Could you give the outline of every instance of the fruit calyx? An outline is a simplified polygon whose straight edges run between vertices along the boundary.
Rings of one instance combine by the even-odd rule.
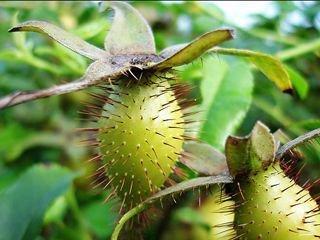
[[[266,170],[274,161],[275,157],[276,145],[274,137],[270,132],[269,128],[259,121],[258,121],[249,135],[242,137],[229,136],[226,141],[225,151],[226,155],[227,162],[231,176],[235,178],[247,177],[252,174],[255,174],[263,170]]]

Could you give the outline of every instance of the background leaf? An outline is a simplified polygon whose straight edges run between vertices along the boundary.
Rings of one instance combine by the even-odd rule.
[[[110,236],[114,228],[118,215],[115,208],[114,209],[115,203],[114,204],[113,201],[105,203],[102,202],[104,201],[99,200],[98,201],[90,203],[82,209],[82,211],[85,221],[88,226],[89,229],[93,232],[99,237],[104,239]]]
[[[249,50],[241,49],[233,49],[221,48],[217,47],[212,50],[217,53],[229,55],[233,55],[247,58],[251,62],[269,79],[275,83],[278,87],[280,89],[284,92],[290,92],[292,89],[291,81],[287,72],[280,60],[268,54],[258,52]]]
[[[36,165],[27,170],[17,181],[1,192],[0,197],[0,239],[5,240],[34,239],[37,235],[40,229],[43,215],[45,211],[55,198],[57,197],[67,190],[71,183],[75,175],[68,170],[62,167],[54,165],[52,166]]]
[[[309,86],[308,82],[298,71],[287,65],[286,64],[286,69],[289,75],[295,90],[297,90],[296,91],[301,99],[305,99],[306,98],[309,91]]]
[[[253,77],[249,67],[245,62],[239,62],[229,67],[223,60],[220,60],[211,58],[204,61],[204,78],[202,81],[201,86],[203,101],[202,107],[205,111],[203,118],[205,119],[200,135],[201,138],[220,150],[224,149],[224,143],[227,136],[234,132],[241,123],[250,106],[252,98],[253,82]]]

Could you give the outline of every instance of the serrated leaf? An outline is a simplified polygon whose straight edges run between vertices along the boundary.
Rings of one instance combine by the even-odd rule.
[[[211,51],[219,54],[232,55],[243,57],[247,59],[255,65],[267,78],[275,83],[278,88],[284,92],[292,93],[292,85],[290,80],[289,75],[284,66],[279,59],[268,54],[258,52],[249,50],[242,49],[238,49],[224,48],[216,47]]]
[[[108,54],[104,51],[86,42],[80,38],[50,23],[43,21],[28,21],[17,25],[10,29],[9,32],[16,32],[23,31],[38,32],[46,35],[58,42],[64,46],[79,54],[89,58],[93,60],[103,59],[108,57]]]
[[[36,165],[32,167],[24,173],[21,176],[17,181],[0,193],[0,239],[3,240],[35,239],[39,232],[44,212],[53,201],[55,199],[68,189],[75,175],[66,169],[55,165],[53,166]]]
[[[204,78],[201,83],[201,93],[203,98],[203,102],[201,108],[205,111],[203,117],[205,121],[202,126],[200,138],[220,150],[224,149],[224,144],[227,136],[233,133],[241,123],[250,106],[252,100],[253,82],[253,77],[249,67],[246,63],[242,62],[236,64],[230,67],[222,60],[212,59],[204,60]]]
[[[128,3],[120,1],[108,1],[104,2],[101,2],[101,9],[106,10],[104,9],[112,8],[115,12],[115,14],[111,28],[105,40],[105,44],[104,44],[106,51],[112,55],[133,54],[155,54],[156,52],[154,37],[151,29],[146,21],[137,10],[132,7]]]

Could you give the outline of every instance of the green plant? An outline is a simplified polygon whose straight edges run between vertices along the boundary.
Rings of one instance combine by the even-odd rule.
[[[298,178],[297,174],[290,174],[296,167],[296,162],[293,158],[286,159],[279,153],[275,159],[276,148],[276,144],[273,136],[265,126],[261,124],[257,124],[250,135],[243,138],[233,137],[229,137],[226,144],[226,154],[227,160],[231,174],[235,179],[236,182],[227,187],[230,195],[235,202],[235,212],[234,227],[239,238],[250,239],[268,238],[277,239],[288,237],[291,239],[319,239],[320,225],[319,207],[316,201],[309,193],[310,185],[301,187],[295,182]]]
[[[298,153],[296,148],[320,137],[320,130],[317,129],[288,142],[281,147],[277,146],[275,138],[267,127],[258,121],[250,135],[243,137],[229,136],[226,143],[226,159],[232,178],[232,184],[228,178],[224,178],[226,193],[215,190],[212,195],[206,198],[203,206],[199,206],[198,213],[203,216],[201,225],[210,225],[211,229],[204,231],[203,227],[193,227],[193,234],[206,238],[219,239],[232,239],[236,238],[245,239],[253,239],[267,237],[272,239],[277,238],[289,237],[293,239],[315,239],[319,238],[319,207],[315,199],[309,192],[310,188],[318,182],[318,181],[300,187],[296,182],[300,171],[297,167],[297,159]],[[220,183],[215,179],[199,179],[199,183],[195,184],[191,182],[184,185],[180,184],[170,191],[164,190],[155,195],[129,212],[121,220],[115,231],[112,239],[116,239],[124,222],[145,209],[150,203],[168,194],[177,193],[184,191],[195,185],[199,187],[204,186],[204,182],[211,184]],[[188,237],[178,234],[178,239],[188,239]]]
[[[91,146],[98,146],[100,153],[91,159],[101,163],[96,175],[97,185],[106,187],[113,184],[113,191],[110,196],[117,194],[128,207],[138,205],[132,212],[136,213],[145,208],[145,203],[153,202],[148,197],[155,193],[162,194],[159,190],[168,178],[179,158],[183,156],[182,144],[191,138],[184,133],[188,121],[185,117],[193,114],[177,107],[190,104],[180,98],[185,94],[182,85],[177,85],[176,74],[172,68],[189,63],[206,52],[239,56],[248,60],[252,63],[284,92],[292,92],[291,82],[285,69],[280,61],[268,55],[247,50],[231,49],[212,47],[232,37],[231,30],[227,29],[219,30],[207,33],[190,43],[169,48],[157,55],[155,49],[153,37],[149,27],[137,12],[128,5],[120,2],[110,2],[111,7],[115,10],[115,18],[105,43],[106,51],[98,49],[50,24],[37,21],[26,22],[15,27],[11,31],[38,31],[46,34],[73,50],[95,61],[88,69],[85,75],[78,81],[35,92],[19,92],[1,99],[0,104],[1,108],[40,98],[71,92],[93,86],[100,85],[103,93],[93,94],[95,103],[101,101],[97,105],[89,104],[86,112],[97,118],[97,128],[86,128],[82,131],[97,132],[97,138],[88,141]],[[122,161],[123,157],[140,149],[147,159],[142,159],[142,155],[136,156],[130,161]],[[214,178],[205,182],[196,182],[192,187],[198,187],[216,182]],[[184,159],[184,164],[200,169],[198,164],[190,163],[190,159]],[[173,126],[166,125],[157,121],[161,119],[165,120],[169,119],[173,122]],[[211,104],[212,99],[204,97],[202,105],[207,106]],[[175,137],[164,142],[161,135]],[[201,89],[205,93],[210,90],[210,86]],[[105,178],[104,168],[107,168],[108,179]],[[168,106],[164,112],[160,111],[164,106]],[[184,189],[180,186],[175,190],[180,191]],[[137,182],[131,180],[133,176],[137,178]],[[211,129],[206,124],[203,129]],[[175,148],[175,152],[169,152],[171,148]],[[211,132],[203,138],[210,137]],[[163,159],[169,156],[170,161]],[[207,115],[212,117],[210,110]],[[162,114],[155,114],[157,110]],[[155,131],[149,135],[151,129]],[[224,181],[229,181],[227,177]]]

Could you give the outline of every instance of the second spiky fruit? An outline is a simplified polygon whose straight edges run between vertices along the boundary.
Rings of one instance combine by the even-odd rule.
[[[98,139],[100,143],[100,152],[108,178],[114,190],[121,199],[125,205],[131,207],[139,203],[155,192],[161,187],[172,171],[182,149],[184,129],[184,124],[183,115],[172,88],[166,79],[155,75],[149,78],[143,78],[138,82],[133,78],[131,83],[127,79],[120,81],[118,85],[114,86],[108,101],[103,107],[102,116],[99,121],[99,130]]]
[[[234,215],[235,204],[231,197],[225,194],[224,191],[220,191],[220,189],[215,189],[214,193],[206,198],[204,203],[202,203],[198,210],[204,221],[208,223],[211,228],[206,238],[208,240],[214,240],[233,239],[236,235],[235,231],[233,227]]]
[[[320,239],[320,216],[319,207],[314,199],[310,196],[309,192],[298,185],[293,180],[286,176],[285,172],[281,169],[278,162],[268,168],[266,171],[262,171],[257,174],[250,177],[246,180],[239,183],[238,191],[235,197],[237,207],[235,209],[235,227],[237,231],[237,235],[239,239],[288,239],[297,240],[302,239],[311,240]]]
[[[230,196],[235,202],[235,211],[234,228],[236,232],[236,239],[248,240],[255,239],[288,239],[296,240],[301,239],[314,240],[320,238],[320,216],[319,207],[308,191],[294,182],[299,176],[292,177],[289,172],[297,167],[292,163],[288,164],[285,159],[276,159],[275,156],[276,143],[274,137],[266,126],[259,121],[255,126],[250,135],[243,137],[237,137],[229,136],[226,145],[226,152],[227,162],[231,173],[235,180],[234,183],[227,185],[226,189]]]

